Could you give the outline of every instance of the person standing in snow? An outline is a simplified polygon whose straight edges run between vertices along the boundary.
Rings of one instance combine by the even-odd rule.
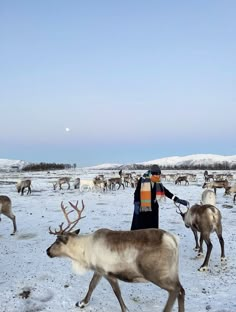
[[[161,168],[157,165],[152,165],[150,169],[144,176],[139,179],[137,186],[134,193],[134,210],[132,223],[131,230],[143,229],[148,228],[159,228],[159,201],[164,198],[167,197],[177,203],[181,204],[185,206],[189,206],[189,202],[185,200],[180,199],[176,196],[172,194],[169,190],[165,188],[161,182]]]

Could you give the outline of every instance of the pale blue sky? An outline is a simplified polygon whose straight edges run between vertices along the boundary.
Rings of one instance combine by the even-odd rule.
[[[35,1],[0,0],[0,36],[1,40],[0,59],[0,158],[19,159],[38,162],[53,162],[76,163],[82,166],[111,162],[120,163],[133,163],[171,156],[178,156],[202,153],[225,155],[236,155],[235,132],[236,128],[236,1],[203,0],[197,1],[140,1],[136,0],[118,1],[47,0]],[[66,127],[71,128],[69,132],[64,131]]]

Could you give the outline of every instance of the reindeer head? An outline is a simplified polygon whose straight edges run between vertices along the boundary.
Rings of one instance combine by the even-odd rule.
[[[64,223],[59,224],[59,230],[54,230],[53,232],[49,226],[49,233],[54,235],[58,235],[56,240],[47,250],[47,255],[52,258],[55,257],[59,257],[68,256],[69,249],[70,251],[69,245],[73,246],[73,240],[76,238],[80,231],[80,229],[78,229],[72,232],[72,229],[76,226],[80,219],[84,218],[85,217],[81,217],[82,212],[84,209],[84,204],[82,200],[82,208],[78,210],[78,200],[75,205],[70,202],[69,201],[69,205],[74,209],[68,212],[66,211],[67,207],[64,206],[62,201],[61,204],[61,208],[66,219],[68,224],[64,229],[63,227]],[[77,216],[75,220],[71,221],[68,216],[68,215],[73,212],[77,212]]]
[[[231,187],[229,186],[227,187],[225,187],[225,191],[224,195],[230,195],[230,191]]]
[[[176,213],[180,214],[184,222],[185,222],[185,218],[187,213],[188,213],[189,209],[189,207],[187,207],[187,211],[185,212],[184,212],[180,209],[180,205],[179,205],[175,203],[176,207],[177,205],[178,210],[176,210]],[[188,229],[190,227],[185,223],[185,225]]]

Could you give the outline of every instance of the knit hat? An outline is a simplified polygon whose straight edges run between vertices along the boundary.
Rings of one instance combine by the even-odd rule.
[[[155,174],[160,175],[161,174],[161,170],[159,166],[155,164],[153,165],[152,165],[150,169],[151,173],[151,174]]]

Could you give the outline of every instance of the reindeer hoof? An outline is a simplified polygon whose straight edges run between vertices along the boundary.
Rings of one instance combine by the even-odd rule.
[[[198,270],[198,271],[203,272],[204,272],[208,271],[208,267],[206,266],[202,267],[201,266]]]
[[[197,256],[197,258],[202,258],[204,256],[203,253],[199,252]]]
[[[221,263],[223,263],[227,262],[227,258],[225,257],[221,257]]]
[[[86,304],[83,300],[81,301],[80,301],[76,303],[76,307],[84,308],[84,307],[88,305],[88,303]]]

